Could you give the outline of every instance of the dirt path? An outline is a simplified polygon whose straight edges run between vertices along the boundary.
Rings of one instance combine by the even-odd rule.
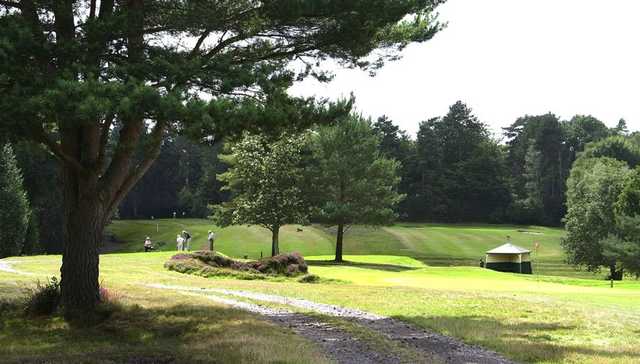
[[[405,362],[393,353],[376,351],[364,342],[359,340],[348,333],[310,316],[280,308],[272,308],[255,304],[217,296],[207,295],[207,299],[236,308],[262,315],[274,323],[287,328],[319,345],[327,356],[338,364],[354,364],[361,363],[368,364],[381,363],[385,364],[400,363]],[[184,292],[183,294],[202,297],[200,293]]]
[[[467,364],[471,363],[486,364],[509,364],[514,363],[497,354],[479,347],[465,344],[453,338],[418,328],[398,320],[358,310],[352,309],[282,296],[235,290],[208,288],[197,288],[154,284],[149,287],[176,290],[193,294],[214,293],[244,298],[257,301],[280,304],[312,311],[326,315],[339,317],[356,323],[383,335],[387,339],[412,349],[417,352],[428,361],[434,361],[455,364]],[[368,359],[380,354],[367,352],[366,348],[357,345],[349,346],[356,340],[345,333],[338,334],[339,330],[331,327],[330,332],[336,334],[336,340],[327,341],[324,337],[314,338],[312,332],[318,331],[317,335],[321,335],[329,327],[303,314],[289,312],[287,315],[278,316],[279,320],[273,320],[271,309],[266,307],[224,298],[207,295],[208,298],[222,303],[233,302],[232,306],[265,315],[277,323],[290,327],[302,335],[320,343],[330,357],[335,358],[333,353],[345,350],[351,354],[346,361],[336,360],[341,363],[348,363],[369,362]],[[396,357],[378,357],[372,362],[379,363],[397,363],[402,361]],[[340,345],[347,345],[345,349],[340,349]],[[299,331],[301,325],[307,329]],[[266,309],[269,313],[259,312]]]

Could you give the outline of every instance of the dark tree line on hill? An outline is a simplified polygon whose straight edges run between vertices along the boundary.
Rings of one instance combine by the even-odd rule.
[[[504,130],[504,143],[494,139],[485,124],[478,120],[464,103],[456,102],[445,116],[422,121],[415,139],[410,137],[387,117],[383,115],[371,124],[380,137],[380,152],[400,162],[399,173],[401,177],[398,189],[405,197],[398,206],[397,213],[401,220],[444,222],[496,222],[527,224],[560,225],[566,212],[566,182],[574,161],[589,143],[611,136],[628,134],[623,119],[616,128],[608,128],[594,117],[578,115],[564,122],[552,114],[521,117]],[[208,207],[228,200],[229,192],[221,191],[222,183],[215,177],[224,172],[228,166],[218,158],[224,143],[195,143],[183,135],[165,139],[155,164],[120,204],[117,217],[122,218],[166,218],[174,216],[204,218],[212,214]],[[58,253],[62,250],[62,219],[60,178],[53,158],[43,147],[17,142],[14,147],[32,210],[37,219],[40,246],[47,252]],[[611,153],[625,153],[621,147]],[[622,160],[634,157],[621,155]]]
[[[616,128],[609,128],[601,121],[591,116],[576,115],[571,120],[563,121],[553,114],[521,117],[504,130],[504,142],[495,139],[485,124],[478,120],[464,103],[456,102],[447,115],[421,122],[415,140],[410,137],[387,117],[383,116],[373,122],[373,129],[381,135],[380,152],[400,162],[400,175],[399,192],[407,196],[398,207],[398,214],[402,220],[444,222],[481,222],[560,225],[566,212],[566,182],[575,159],[588,143],[613,135],[627,134],[623,119]],[[211,214],[206,205],[217,204],[229,198],[215,177],[227,168],[217,157],[223,145],[197,145],[181,137],[165,142],[157,163],[141,181],[120,206],[119,217],[127,218],[171,217],[174,211],[180,216],[205,217]]]
[[[627,134],[625,122],[621,120],[616,128],[610,129],[602,122],[593,117],[578,115],[567,121],[563,121],[553,114],[521,117],[504,130],[505,143],[501,143],[492,137],[486,125],[479,121],[464,103],[456,102],[444,117],[426,120],[421,123],[415,140],[412,140],[386,117],[381,117],[373,125],[383,136],[382,148],[386,154],[402,162],[400,192],[407,196],[400,206],[400,216],[407,220],[449,222],[504,222],[526,224],[560,225],[565,214],[566,182],[574,160],[588,143],[613,135]]]
[[[119,208],[118,213],[118,218],[131,219],[157,217],[172,217],[175,211],[177,217],[205,217],[209,214],[208,205],[219,203],[227,199],[227,193],[221,190],[221,183],[216,179],[216,175],[225,171],[226,166],[217,158],[223,143],[194,143],[185,137],[179,136],[167,140],[163,143],[159,157],[147,173],[125,198]]]

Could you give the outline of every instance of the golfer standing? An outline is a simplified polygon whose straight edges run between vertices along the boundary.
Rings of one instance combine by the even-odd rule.
[[[185,230],[182,231],[182,236],[184,239],[184,250],[189,251],[190,251],[191,234]]]
[[[209,230],[208,233],[208,238],[207,238],[209,246],[209,251],[214,251],[214,248],[215,234],[213,231]]]

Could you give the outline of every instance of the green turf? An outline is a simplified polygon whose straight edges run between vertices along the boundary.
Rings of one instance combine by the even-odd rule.
[[[324,278],[341,280],[339,284],[303,284],[290,279],[278,282],[210,279],[167,271],[162,266],[173,252],[153,253],[109,254],[101,256],[101,277],[104,285],[121,294],[126,304],[141,304],[150,313],[160,312],[161,316],[153,319],[142,317],[131,321],[110,323],[105,327],[112,331],[97,336],[95,340],[86,335],[70,332],[58,322],[29,324],[14,318],[0,318],[0,339],[13,344],[0,349],[0,355],[11,355],[14,359],[34,358],[27,355],[33,342],[37,342],[40,355],[54,354],[77,355],[92,348],[76,344],[97,345],[97,350],[110,358],[120,345],[126,350],[140,349],[139,345],[147,343],[164,355],[173,352],[164,350],[163,345],[178,345],[177,352],[185,357],[191,353],[199,357],[207,354],[200,346],[189,347],[204,340],[229,358],[247,360],[252,356],[234,344],[246,340],[248,350],[258,350],[274,342],[270,337],[275,329],[262,325],[260,330],[250,333],[258,324],[248,316],[226,311],[201,299],[168,291],[159,292],[143,285],[152,283],[247,290],[309,299],[314,301],[356,308],[394,317],[495,350],[520,362],[543,363],[640,363],[640,281],[626,280],[610,289],[604,281],[539,275],[529,276],[495,272],[474,267],[433,267],[408,257],[347,255],[345,264],[337,265],[329,261],[330,256],[308,257],[310,272]],[[35,274],[26,276],[0,272],[0,291],[3,297],[15,297],[24,286],[59,272],[60,256],[8,258],[15,263],[13,268]],[[196,332],[171,331],[170,326],[185,327],[198,317],[208,317],[206,324],[193,326]],[[300,343],[300,348],[292,349],[288,358],[311,358],[314,351]],[[285,352],[262,353],[258,362],[285,357]],[[228,330],[235,330],[242,339],[227,336]],[[276,340],[286,339],[286,333],[282,333]],[[167,331],[169,336],[153,337]]]
[[[514,244],[533,250],[537,242],[540,248],[532,255],[534,273],[538,274],[593,278],[603,276],[581,271],[563,263],[565,257],[559,243],[564,233],[563,229],[531,226],[431,224],[400,223],[390,227],[372,228],[358,226],[350,227],[345,236],[344,253],[356,255],[391,255],[412,257],[431,266],[477,266],[486,251],[505,242],[508,235]],[[193,234],[193,249],[206,247],[207,230],[213,229],[217,232],[216,249],[234,257],[248,257],[254,259],[270,253],[271,236],[269,230],[256,226],[234,226],[221,229],[213,226],[209,220],[187,219],[163,219],[159,220],[116,220],[107,228],[123,242],[117,251],[126,252],[141,251],[145,236],[149,235],[157,243],[161,243],[160,250],[175,250],[176,235],[185,229]],[[335,245],[335,232],[320,225],[302,226],[289,224],[280,230],[280,251],[297,251],[305,256],[334,254]]]

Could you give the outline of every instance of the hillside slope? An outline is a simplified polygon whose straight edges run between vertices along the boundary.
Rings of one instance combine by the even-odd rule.
[[[533,256],[535,273],[593,278],[594,274],[578,271],[563,263],[564,257],[559,243],[564,233],[563,229],[531,226],[400,223],[389,227],[374,228],[359,226],[350,227],[345,236],[344,253],[354,255],[398,255],[411,257],[433,266],[477,266],[486,251],[503,243],[509,235],[513,243],[532,250],[538,242],[540,247]],[[216,249],[230,256],[256,258],[270,253],[270,231],[257,226],[234,226],[221,229],[212,225],[210,221],[197,219],[162,219],[158,220],[116,220],[107,228],[121,243],[114,248],[114,252],[130,252],[141,251],[145,236],[150,236],[162,251],[175,250],[176,235],[183,230],[187,230],[193,234],[192,250],[205,248],[207,231],[211,229],[217,233]],[[280,251],[296,251],[306,256],[315,255],[330,255],[334,253],[335,239],[334,231],[319,225],[304,226],[288,225],[282,228],[280,235]]]

